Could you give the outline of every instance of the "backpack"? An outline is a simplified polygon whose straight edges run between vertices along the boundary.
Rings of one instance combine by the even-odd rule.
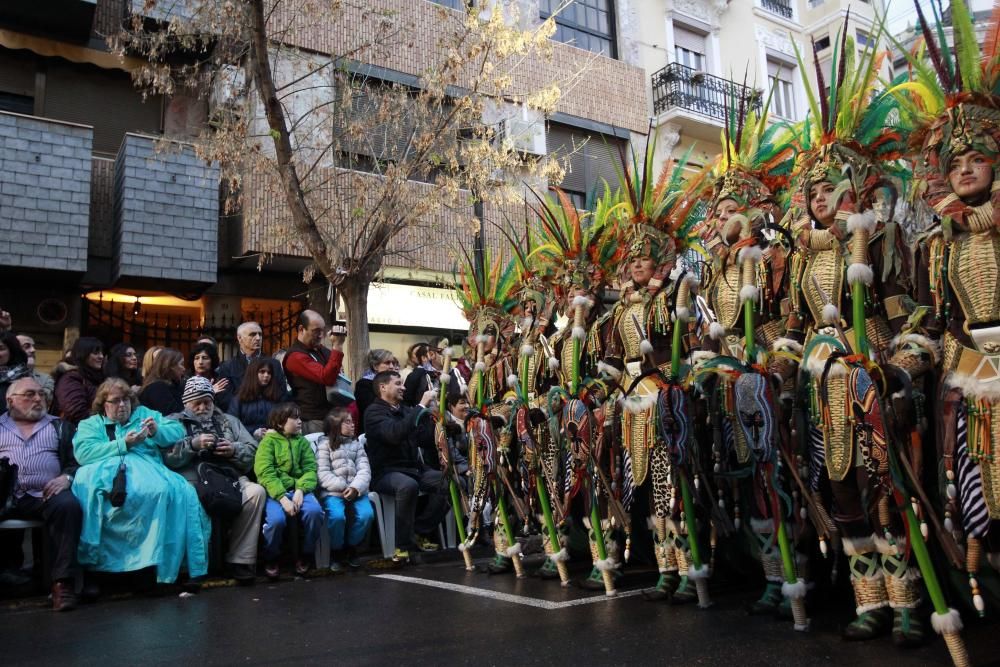
[[[207,514],[214,518],[231,518],[239,514],[242,509],[242,493],[240,488],[238,475],[231,467],[218,465],[206,462],[199,462],[196,468],[197,480],[196,490],[200,501]]]

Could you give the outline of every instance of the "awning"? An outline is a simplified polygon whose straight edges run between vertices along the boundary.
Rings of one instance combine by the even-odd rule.
[[[370,325],[395,326],[444,330],[466,330],[469,325],[455,299],[455,290],[439,288],[385,283],[371,284],[368,300],[368,320]],[[345,312],[341,304],[340,312]]]

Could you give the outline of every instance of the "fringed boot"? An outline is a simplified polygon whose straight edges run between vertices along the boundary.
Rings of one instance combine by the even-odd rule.
[[[892,637],[895,644],[901,647],[912,647],[921,645],[925,638],[925,629],[922,621],[917,612],[921,597],[920,574],[918,569],[910,567],[904,556],[893,554],[882,554],[882,564],[890,607],[893,611]]]
[[[844,639],[858,641],[871,639],[886,633],[891,628],[891,616],[884,575],[881,568],[879,555],[876,551],[876,539],[872,536],[864,538],[842,538],[845,553],[849,556],[851,579],[857,605],[857,619],[847,626],[844,632]]]
[[[766,587],[761,597],[751,605],[748,611],[752,615],[765,615],[778,613],[783,597],[781,592],[784,579],[782,569],[782,562],[780,554],[774,543],[773,523],[752,518],[751,523],[759,548],[761,565],[766,579]]]

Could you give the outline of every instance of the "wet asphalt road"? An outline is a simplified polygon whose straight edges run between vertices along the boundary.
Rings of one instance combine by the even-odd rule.
[[[35,604],[0,610],[0,665],[294,664],[375,665],[727,665],[737,667],[784,665],[884,665],[888,667],[948,664],[947,652],[939,639],[917,650],[898,652],[887,638],[861,644],[841,642],[837,632],[845,613],[814,609],[813,628],[810,633],[793,633],[790,623],[746,615],[742,607],[754,594],[745,590],[715,592],[715,606],[708,610],[647,602],[633,591],[656,580],[654,573],[630,576],[621,589],[625,597],[606,601],[602,593],[560,588],[558,583],[466,573],[457,561],[258,585],[251,588],[216,588],[191,598],[167,597],[101,601],[65,614],[53,614]],[[1000,626],[978,626],[967,630],[971,656],[976,665],[1000,664]],[[518,597],[496,599],[445,588],[454,584]],[[417,578],[437,582],[438,588],[413,582]]]

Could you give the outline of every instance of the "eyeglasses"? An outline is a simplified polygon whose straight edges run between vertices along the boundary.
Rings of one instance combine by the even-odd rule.
[[[119,397],[117,398],[109,398],[105,400],[105,404],[108,404],[113,406],[122,405],[130,400],[126,397]]]
[[[29,390],[24,392],[16,393],[12,393],[11,396],[22,397],[31,400],[39,399],[44,397],[44,392],[38,391]]]

